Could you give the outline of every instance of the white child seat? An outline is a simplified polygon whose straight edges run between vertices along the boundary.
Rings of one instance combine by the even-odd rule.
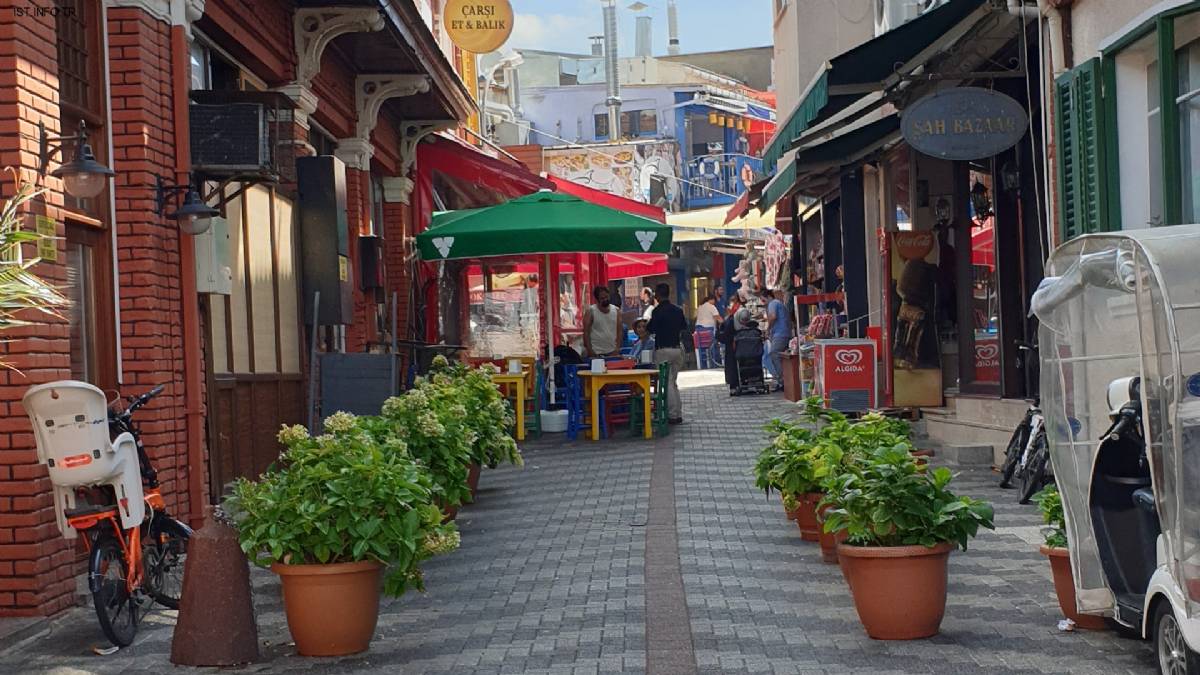
[[[23,397],[23,404],[34,428],[39,461],[47,466],[53,486],[57,522],[65,538],[76,538],[76,531],[66,523],[65,512],[75,508],[75,488],[107,484],[114,488],[122,527],[128,529],[140,525],[144,517],[145,505],[136,442],[131,433],[122,433],[115,440],[110,438],[106,399],[101,389],[84,382],[67,380],[32,386]]]

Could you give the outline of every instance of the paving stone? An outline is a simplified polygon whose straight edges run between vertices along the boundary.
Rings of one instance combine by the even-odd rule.
[[[426,565],[427,592],[383,601],[376,639],[368,653],[340,659],[308,659],[296,656],[288,635],[276,577],[258,569],[252,575],[264,660],[244,670],[250,673],[554,674],[644,673],[649,662],[664,673],[783,673],[808,675],[909,673],[1154,673],[1148,646],[1107,632],[1058,633],[1059,614],[1046,561],[1037,552],[1038,517],[1033,507],[1016,505],[1014,492],[995,489],[995,474],[978,468],[962,467],[955,484],[963,492],[995,502],[998,529],[973,540],[969,552],[951,555],[949,597],[941,636],[918,642],[877,642],[865,637],[838,567],[822,564],[816,544],[803,542],[775,498],[768,499],[754,488],[751,470],[768,419],[797,410],[777,395],[729,398],[722,386],[688,386],[719,382],[719,373],[683,374],[685,423],[665,438],[567,442],[558,434],[525,444],[526,468],[484,471],[478,502],[459,511],[463,548]],[[13,645],[0,645],[0,673],[171,673],[168,658],[174,612],[153,611],[134,645],[106,658],[93,655],[90,647],[103,641],[93,615],[82,607],[50,622],[47,634]],[[646,554],[672,569],[685,611],[670,613],[674,624],[658,644],[646,644],[646,623],[660,614],[646,605]],[[665,449],[672,454],[675,515],[672,531],[648,520],[654,452]],[[677,556],[660,559],[659,547],[647,548],[647,536],[674,535]]]

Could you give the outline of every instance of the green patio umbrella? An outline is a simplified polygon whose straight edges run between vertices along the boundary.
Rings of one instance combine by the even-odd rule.
[[[543,190],[490,207],[434,213],[429,229],[415,237],[422,260],[430,261],[515,255],[546,254],[548,270],[550,253],[670,253],[673,228],[660,222],[589,202],[568,194]],[[553,336],[552,288],[546,280],[547,336]],[[556,399],[552,367],[549,382],[551,403]]]
[[[434,213],[430,228],[416,237],[420,255],[425,261],[527,254],[574,253],[620,253],[624,252],[669,253],[673,228],[653,220],[585,201],[572,195],[544,190],[491,207]]]

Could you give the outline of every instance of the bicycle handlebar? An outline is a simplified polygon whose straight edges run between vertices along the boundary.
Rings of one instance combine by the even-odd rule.
[[[132,399],[130,404],[123,413],[125,415],[130,415],[145,405],[151,400],[163,392],[166,386],[159,384],[149,391]]]
[[[1105,435],[1106,439],[1114,441],[1119,440],[1121,436],[1137,418],[1137,411],[1129,408],[1122,408],[1119,414],[1119,418]]]

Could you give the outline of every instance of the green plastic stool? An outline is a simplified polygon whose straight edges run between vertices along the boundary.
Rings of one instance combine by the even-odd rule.
[[[658,365],[658,376],[651,386],[652,417],[651,422],[654,435],[660,437],[668,435],[669,431],[667,403],[667,386],[670,365],[664,362]],[[630,430],[634,435],[638,435],[643,425],[642,413],[643,409],[642,393],[638,392],[631,397]]]

